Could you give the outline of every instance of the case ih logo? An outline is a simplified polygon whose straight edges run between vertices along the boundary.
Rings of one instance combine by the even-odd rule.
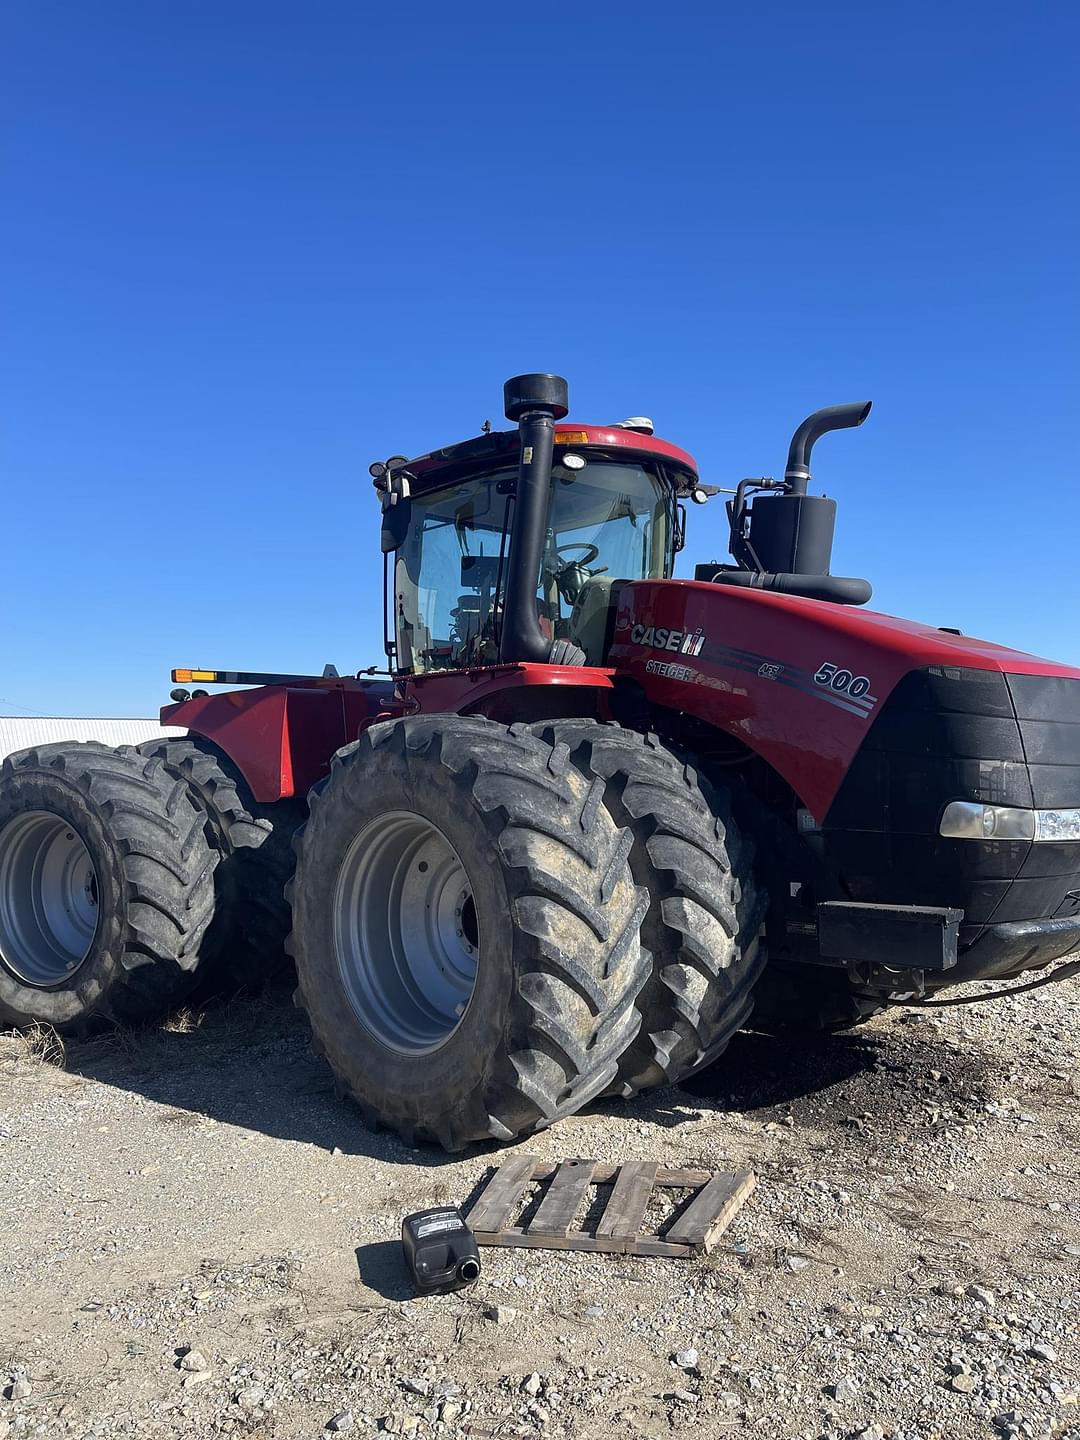
[[[639,624],[633,627],[630,638],[632,644],[693,656],[698,656],[706,639],[704,632],[700,630],[690,632],[662,627],[646,627]]]

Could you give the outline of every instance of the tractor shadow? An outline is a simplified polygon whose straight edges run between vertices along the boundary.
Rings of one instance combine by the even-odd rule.
[[[779,1037],[743,1032],[736,1035],[721,1058],[708,1068],[683,1080],[678,1088],[716,1110],[746,1112],[784,1107],[850,1081],[863,1079],[882,1062],[882,1044],[879,1038],[862,1033],[818,1034]]]
[[[284,1140],[296,1141],[327,1151],[414,1167],[437,1167],[454,1159],[431,1147],[411,1148],[394,1134],[368,1128],[355,1106],[337,1099],[329,1066],[312,1051],[307,1020],[291,1003],[293,984],[275,983],[257,996],[211,1001],[203,1008],[180,1011],[155,1028],[111,1031],[87,1040],[66,1042],[67,1071],[141,1096],[168,1109],[167,1119],[203,1119]]]
[[[843,1032],[769,1036],[745,1031],[736,1035],[722,1057],[711,1066],[670,1089],[640,1096],[633,1103],[638,1118],[674,1128],[693,1120],[694,1114],[734,1115],[809,1139],[819,1146],[842,1146],[852,1154],[887,1150],[895,1141],[899,1116],[926,1115],[962,1096],[975,1105],[999,1095],[1006,1065],[1002,1056],[978,1047],[963,1050],[931,1028],[921,1014],[900,1011],[900,1021]]]
[[[66,1045],[68,1071],[135,1094],[197,1122],[202,1116],[225,1125],[385,1163],[431,1170],[488,1155],[496,1165],[502,1148],[493,1142],[450,1157],[434,1146],[410,1147],[394,1134],[370,1129],[352,1104],[336,1099],[330,1068],[312,1052],[306,1019],[291,1005],[291,986],[278,985],[255,997],[215,1002],[200,1011],[182,1011],[157,1028],[114,1032]],[[899,1092],[921,1092],[927,1074],[947,1072],[946,1083],[963,1083],[968,1090],[986,1089],[993,1058],[976,1052],[962,1057],[923,1025],[904,1025],[887,1032],[875,1029],[780,1039],[749,1033],[738,1034],[720,1061],[674,1088],[643,1094],[630,1102],[600,1100],[587,1111],[616,1120],[630,1118],[674,1128],[691,1120],[693,1110],[716,1113],[730,1112],[841,1127],[850,1115],[895,1107]],[[378,1256],[368,1256],[368,1266],[380,1269]],[[432,1204],[441,1182],[431,1181]]]

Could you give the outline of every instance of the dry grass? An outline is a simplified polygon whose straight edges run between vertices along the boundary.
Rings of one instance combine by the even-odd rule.
[[[298,1284],[303,1267],[302,1262],[291,1256],[264,1256],[257,1260],[248,1262],[226,1258],[204,1258],[199,1265],[199,1276],[213,1284],[237,1288],[256,1280],[272,1290],[289,1290]]]
[[[202,1026],[204,1018],[204,1011],[189,1007],[183,1007],[164,1019],[160,1027],[164,1032],[172,1034],[191,1034]]]
[[[0,1073],[13,1074],[29,1065],[44,1064],[63,1069],[66,1063],[66,1053],[63,1039],[52,1026],[42,1022],[37,1022],[25,1030],[6,1032],[0,1036]]]

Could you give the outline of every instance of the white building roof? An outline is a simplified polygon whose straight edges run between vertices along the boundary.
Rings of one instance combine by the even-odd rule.
[[[37,745],[67,740],[100,742],[109,746],[132,745],[163,735],[185,735],[187,730],[176,727],[163,727],[156,719],[103,717],[64,717],[0,716],[0,759],[17,751]]]

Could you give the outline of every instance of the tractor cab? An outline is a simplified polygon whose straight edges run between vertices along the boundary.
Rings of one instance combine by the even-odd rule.
[[[384,506],[383,549],[387,556],[387,649],[395,671],[413,673],[480,667],[523,660],[578,665],[604,663],[619,589],[626,581],[670,578],[682,532],[680,497],[690,494],[697,481],[692,457],[653,436],[651,423],[641,418],[608,427],[557,425],[558,403],[541,393],[541,413],[525,410],[519,431],[491,433],[408,462],[399,457],[371,469]]]

